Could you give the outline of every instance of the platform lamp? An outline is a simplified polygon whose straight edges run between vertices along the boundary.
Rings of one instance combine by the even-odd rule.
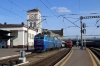
[[[28,32],[29,28],[28,24],[29,26],[28,21],[27,19],[27,52],[29,49],[28,44],[29,46],[28,40],[28,35],[29,37]]]

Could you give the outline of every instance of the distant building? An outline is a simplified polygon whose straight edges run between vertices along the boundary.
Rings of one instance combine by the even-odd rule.
[[[59,30],[51,30],[43,29],[42,32],[44,34],[48,34],[50,36],[56,37],[60,39],[63,39],[63,32],[64,34],[63,29]]]
[[[59,30],[49,30],[56,34],[60,34],[58,35],[62,37],[64,34],[64,33],[63,29]]]

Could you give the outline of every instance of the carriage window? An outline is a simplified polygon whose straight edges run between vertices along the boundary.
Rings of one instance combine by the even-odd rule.
[[[40,37],[40,39],[44,39],[44,37]]]

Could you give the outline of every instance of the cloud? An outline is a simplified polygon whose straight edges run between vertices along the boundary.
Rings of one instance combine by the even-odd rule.
[[[95,13],[99,13],[96,11],[80,11],[81,14],[86,14]]]
[[[65,7],[52,7],[51,10],[55,10],[53,9],[58,10],[56,11],[62,13],[67,12],[72,12]]]
[[[57,7],[52,7],[51,10],[57,9]]]
[[[91,11],[88,13],[99,13],[96,11]]]
[[[58,10],[58,12],[71,12],[71,11],[64,7],[59,7]]]
[[[87,14],[89,12],[85,11],[80,11],[81,15],[83,12],[83,14]]]

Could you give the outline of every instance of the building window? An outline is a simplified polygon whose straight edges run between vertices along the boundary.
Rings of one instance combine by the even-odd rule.
[[[36,22],[34,22],[34,27],[36,27]]]
[[[32,22],[30,22],[30,27],[32,27]]]
[[[32,40],[33,38],[33,33],[32,35]]]
[[[32,38],[32,33],[31,35],[31,40]]]
[[[38,32],[38,29],[35,30]]]
[[[33,39],[34,37],[34,33],[32,37]]]
[[[28,32],[28,37],[30,37],[30,34]]]
[[[32,40],[32,33],[30,37]]]
[[[30,40],[31,38],[31,33],[30,35]]]

